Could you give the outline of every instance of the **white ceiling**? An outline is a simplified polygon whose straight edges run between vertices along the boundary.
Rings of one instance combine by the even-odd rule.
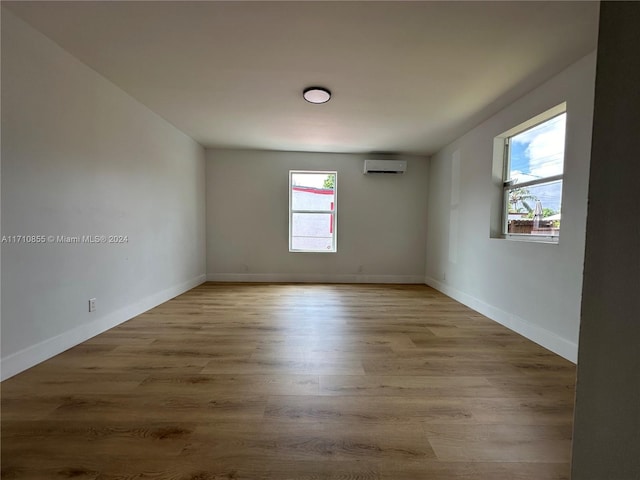
[[[595,48],[597,37],[598,2],[131,2],[48,2],[2,2],[13,12],[201,144],[210,147],[339,152],[373,152],[432,153]],[[300,97],[304,86],[321,85],[333,90],[333,99],[325,105],[310,105]]]

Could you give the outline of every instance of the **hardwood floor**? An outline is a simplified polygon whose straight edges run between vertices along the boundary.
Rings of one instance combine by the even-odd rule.
[[[2,479],[45,479],[298,480],[325,479],[360,480],[549,480],[568,479],[575,375],[574,365],[426,286],[360,285],[211,284],[207,283],[2,383]]]

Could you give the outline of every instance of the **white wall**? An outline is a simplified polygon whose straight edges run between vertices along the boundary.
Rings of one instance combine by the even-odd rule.
[[[584,251],[595,70],[595,51],[571,66],[437,153],[431,160],[429,173],[428,228],[426,272],[426,283],[569,359],[576,361]],[[495,209],[495,187],[492,182],[493,137],[564,101],[567,102],[567,125],[562,212],[562,228],[558,245],[523,242],[489,238],[492,201]],[[452,177],[459,177],[459,198],[452,207]],[[458,162],[459,157],[459,176],[451,166]]]
[[[128,244],[2,244],[2,375],[3,379],[189,289],[204,280],[205,250],[205,220],[204,149],[185,135],[7,11],[2,11],[2,235],[128,235]],[[97,312],[88,313],[88,298],[97,298]]]
[[[408,169],[405,175],[362,175],[364,156],[347,154],[218,150],[207,150],[207,272],[209,280],[259,281],[396,282],[423,283],[426,232],[427,158],[408,157]],[[337,253],[289,253],[288,248],[288,171],[297,170],[337,170],[337,236]]]

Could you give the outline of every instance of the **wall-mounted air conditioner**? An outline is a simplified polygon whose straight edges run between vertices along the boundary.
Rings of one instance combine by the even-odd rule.
[[[402,174],[406,172],[407,162],[398,160],[364,160],[364,174]]]

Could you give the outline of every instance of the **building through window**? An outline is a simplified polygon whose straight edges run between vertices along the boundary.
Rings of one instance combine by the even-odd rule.
[[[289,171],[289,252],[337,252],[336,231],[337,199],[337,171]]]

